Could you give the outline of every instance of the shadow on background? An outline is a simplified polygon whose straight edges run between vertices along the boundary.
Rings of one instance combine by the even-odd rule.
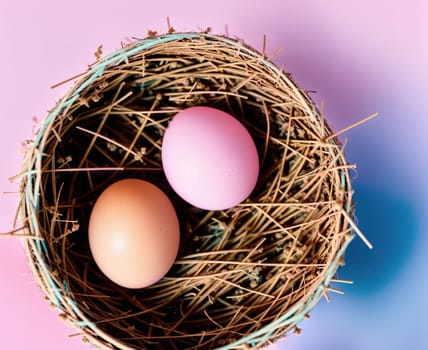
[[[341,136],[341,140],[350,137],[345,149],[348,161],[358,165],[359,181],[370,185],[353,185],[355,192],[354,197],[358,226],[374,245],[374,250],[369,250],[357,237],[351,244],[346,253],[346,266],[339,270],[339,275],[353,280],[355,285],[342,287],[346,292],[357,295],[370,295],[382,291],[397,277],[413,253],[418,227],[415,206],[409,199],[413,194],[413,175],[407,170],[414,162],[403,150],[408,145],[398,145],[397,138],[403,128],[394,126],[394,121],[399,121],[402,109],[386,88],[379,84],[382,73],[375,71],[367,62],[351,55],[347,48],[334,42],[334,38],[324,37],[322,42],[314,42],[309,45],[302,45],[300,41],[288,40],[286,50],[275,57],[276,64],[285,67],[285,71],[292,71],[298,83],[304,88],[321,88],[322,94],[310,94],[320,108],[322,100],[326,101],[325,109],[327,121],[335,132],[374,112],[381,112],[379,117]],[[407,190],[408,196],[399,193]],[[400,159],[400,166],[393,160]]]
[[[370,250],[356,237],[347,250],[345,258],[346,265],[341,271],[341,275],[348,276],[354,281],[354,285],[348,287],[349,293],[364,295],[374,294],[381,291],[388,286],[401,271],[411,256],[417,239],[417,232],[418,228],[417,217],[411,203],[395,193],[370,189],[366,187],[354,186],[355,192],[354,197],[356,214],[358,226],[374,245],[374,249]]]

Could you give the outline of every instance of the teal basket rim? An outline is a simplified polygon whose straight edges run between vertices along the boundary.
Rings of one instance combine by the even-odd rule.
[[[80,93],[99,77],[103,75],[106,68],[125,62],[131,56],[161,44],[173,41],[190,40],[204,37],[207,42],[223,41],[233,46],[239,45],[242,54],[254,58],[255,54],[259,55],[264,64],[278,74],[282,74],[281,70],[269,60],[265,59],[255,50],[238,41],[223,36],[204,33],[175,33],[138,40],[129,45],[116,50],[100,61],[91,66],[88,70],[48,115],[42,123],[34,142],[34,147],[38,149],[38,155],[32,159],[31,169],[36,169],[42,161],[45,132],[58,116],[66,114],[71,105],[80,97]],[[334,276],[340,264],[340,260],[344,254],[347,247],[354,237],[352,231],[345,239],[342,246],[326,272],[324,281],[308,299],[295,305],[286,313],[270,324],[234,342],[218,348],[222,350],[229,350],[245,344],[256,346],[260,344],[267,344],[276,329],[285,325],[296,325],[300,323],[320,299]],[[53,301],[60,310],[65,306],[65,302],[69,303],[75,313],[84,319],[81,311],[69,296],[66,301],[62,290],[69,291],[65,281],[59,281],[51,277],[45,262],[41,259],[41,268],[45,273],[54,296]],[[29,171],[26,176],[25,196],[27,213],[36,213],[39,209],[39,202],[37,192],[36,179],[34,178],[35,172]],[[33,241],[40,256],[48,256],[48,251],[44,239],[38,239]],[[348,170],[341,170],[341,187],[351,196],[349,189],[350,184]],[[94,330],[98,329],[96,325],[89,321],[75,321],[74,325],[80,327],[88,327]],[[34,231],[38,232],[35,215],[30,215],[29,224]],[[352,201],[349,197],[345,209],[352,216]],[[319,118],[319,111],[313,109],[315,118]]]

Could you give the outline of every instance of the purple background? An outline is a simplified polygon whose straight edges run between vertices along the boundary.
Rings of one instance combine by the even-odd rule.
[[[267,52],[282,48],[273,60],[291,74],[305,89],[318,91],[314,98],[319,103],[324,102],[327,119],[336,131],[374,112],[381,113],[378,118],[342,135],[342,140],[348,140],[346,149],[349,161],[358,164],[358,176],[354,183],[357,215],[360,227],[376,247],[370,252],[357,238],[351,245],[347,255],[347,265],[340,270],[340,278],[355,280],[352,286],[336,286],[346,291],[344,296],[332,295],[332,303],[321,301],[308,319],[302,323],[302,334],[278,343],[275,348],[293,350],[323,350],[428,349],[428,308],[428,208],[427,123],[428,71],[428,2],[421,0],[386,1],[378,0],[343,1],[337,0],[315,1],[157,1],[40,1],[36,2],[0,0],[0,97],[0,232],[11,230],[18,199],[16,193],[18,184],[9,182],[8,178],[18,173],[22,157],[22,142],[32,137],[34,128],[71,85],[51,90],[50,86],[85,70],[86,65],[94,60],[93,53],[101,43],[108,54],[129,37],[145,37],[147,30],[167,31],[166,16],[170,17],[172,25],[179,31],[198,30],[211,26],[214,32],[238,36],[261,50],[263,34],[267,35]],[[0,349],[89,349],[78,337],[68,337],[76,331],[59,321],[45,302],[28,269],[21,242],[17,239],[0,238]]]

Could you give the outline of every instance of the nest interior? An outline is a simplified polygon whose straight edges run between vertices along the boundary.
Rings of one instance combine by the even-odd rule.
[[[351,191],[347,164],[340,144],[305,92],[298,88],[289,75],[283,73],[257,52],[238,41],[207,34],[184,34],[154,38],[135,42],[91,67],[57,106],[43,125],[25,163],[23,215],[28,232],[35,237],[26,243],[30,264],[39,283],[52,303],[61,310],[61,317],[72,323],[86,339],[101,347],[149,349],[189,349],[236,348],[247,345],[258,347],[283,336],[301,320],[325,292],[351,237],[346,214],[351,211]],[[168,185],[161,166],[162,136],[169,121],[181,109],[196,105],[212,106],[230,113],[243,123],[250,132],[257,146],[260,159],[260,174],[257,186],[249,198],[239,206],[223,211],[206,211],[195,208],[180,199]],[[176,263],[162,281],[141,290],[130,290],[114,285],[100,272],[91,257],[87,234],[88,221],[92,206],[103,189],[119,179],[132,177],[148,180],[162,189],[170,198],[176,209],[181,224],[181,244]]]

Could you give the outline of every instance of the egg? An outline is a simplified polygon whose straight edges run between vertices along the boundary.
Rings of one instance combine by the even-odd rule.
[[[156,186],[149,182],[138,179],[125,179],[114,183],[105,189],[98,198],[91,212],[88,231],[90,249],[94,259],[100,270],[111,280],[121,286],[128,288],[143,288],[155,283],[161,279],[169,270],[175,261],[179,247],[180,236],[179,223],[175,209],[166,194]]]
[[[173,117],[166,129],[163,137],[161,154],[164,171],[171,186],[179,196],[192,205],[202,209],[211,210],[222,210],[230,208],[240,203],[250,195],[256,184],[259,172],[259,160],[256,146],[249,132],[242,123],[228,113],[211,107],[201,106],[195,106],[180,111]]]

